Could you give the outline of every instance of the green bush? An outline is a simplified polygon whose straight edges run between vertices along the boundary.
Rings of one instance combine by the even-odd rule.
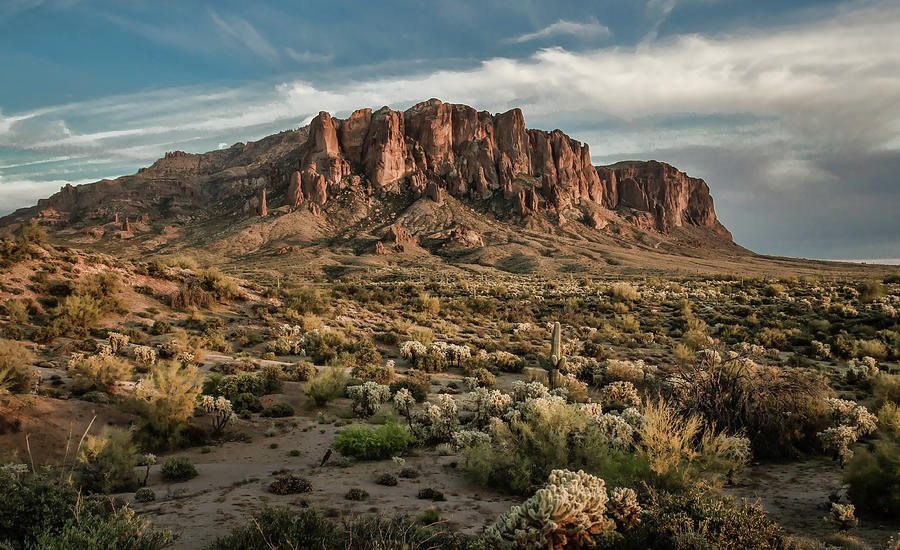
[[[351,488],[345,495],[346,500],[358,501],[362,501],[367,500],[370,496],[368,492],[360,488]]]
[[[276,403],[262,410],[261,415],[263,417],[279,418],[293,416],[295,411],[293,407],[287,403]]]
[[[320,314],[325,312],[328,306],[328,300],[319,289],[311,286],[303,286],[287,291],[284,300],[284,307],[296,311],[299,315],[312,314]]]
[[[344,456],[349,456],[366,460],[376,460],[390,457],[404,452],[414,443],[415,439],[407,428],[391,422],[375,427],[375,428],[364,426],[351,426],[339,432],[332,445],[334,449]]]
[[[59,533],[43,533],[31,548],[35,550],[69,550],[75,548],[108,548],[138,550],[157,550],[169,546],[174,539],[170,531],[154,529],[149,523],[135,515],[134,511],[127,507],[120,507],[110,512],[82,506],[76,516],[70,517]]]
[[[373,381],[382,384],[390,384],[396,377],[392,364],[368,363],[359,365],[352,370],[351,375],[355,378],[365,381]]]
[[[317,406],[324,406],[332,399],[343,396],[345,391],[348,379],[346,372],[342,369],[334,367],[328,367],[317,373],[315,377],[306,384],[305,393],[315,402]]]
[[[263,406],[259,398],[251,393],[241,393],[231,399],[233,411],[238,414],[247,412],[252,413],[257,413],[263,411]]]
[[[86,492],[116,493],[136,490],[139,484],[138,477],[134,470],[137,465],[137,450],[132,442],[130,433],[122,429],[113,429],[107,427],[97,436],[90,435],[85,438],[80,448],[76,468],[78,482]]]
[[[182,482],[196,477],[198,473],[195,467],[187,457],[174,457],[167,460],[163,465],[160,472],[163,480],[169,482]]]
[[[855,451],[844,471],[844,481],[850,485],[848,493],[851,500],[859,510],[890,517],[897,517],[900,513],[900,444],[895,440],[886,437],[875,442],[873,451],[863,447]]]
[[[67,479],[67,472],[45,468],[37,474],[27,473],[18,474],[9,469],[0,468],[0,548],[11,549],[67,550],[73,548],[118,548],[138,550],[154,550],[165,547],[172,540],[170,532],[156,530],[140,519],[126,506],[112,510],[100,500],[85,498]]]
[[[876,401],[880,405],[889,402],[900,404],[900,375],[896,374],[892,374],[880,373],[875,379],[873,383],[873,391]]]

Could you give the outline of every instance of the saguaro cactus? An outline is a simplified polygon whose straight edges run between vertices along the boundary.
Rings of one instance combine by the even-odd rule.
[[[562,354],[561,335],[561,327],[559,322],[555,322],[553,327],[552,334],[549,373],[549,381],[551,389],[556,388],[560,370],[565,369],[566,359]]]

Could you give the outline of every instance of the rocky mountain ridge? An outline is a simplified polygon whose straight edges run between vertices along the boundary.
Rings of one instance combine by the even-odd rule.
[[[310,217],[301,230],[308,238],[312,227],[322,236],[345,234],[351,225],[364,232],[407,215],[417,201],[425,199],[440,208],[448,199],[498,221],[516,226],[541,226],[588,230],[620,236],[633,231],[655,233],[666,239],[682,229],[689,230],[691,243],[732,243],[729,231],[718,221],[707,184],[659,161],[629,161],[607,166],[592,166],[589,147],[558,131],[527,130],[520,108],[497,114],[431,99],[404,111],[359,109],[343,120],[321,111],[308,126],[203,154],[172,152],[136,174],[75,187],[69,186],[34,206],[0,219],[0,227],[33,219],[65,233],[82,232],[89,239],[142,237],[160,248],[160,238],[216,219],[233,223],[297,212]],[[407,227],[413,241],[424,233],[443,234],[480,247],[485,243],[477,231],[453,215],[430,213],[422,227]]]

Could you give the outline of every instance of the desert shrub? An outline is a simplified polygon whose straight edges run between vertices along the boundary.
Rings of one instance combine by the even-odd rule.
[[[195,467],[187,457],[174,457],[167,460],[162,466],[160,472],[163,480],[169,482],[182,482],[196,477],[198,473]]]
[[[263,389],[266,394],[278,393],[282,389],[284,372],[279,365],[272,364],[264,364],[256,375],[263,381]]]
[[[66,480],[60,472],[49,470],[41,470],[34,474],[27,470],[19,472],[7,467],[0,467],[0,545],[6,543],[12,549],[25,548],[31,544],[44,532],[56,533],[64,526],[79,498],[79,493],[74,485]]]
[[[732,433],[744,432],[750,437],[755,455],[762,457],[794,454],[798,449],[807,451],[817,448],[816,434],[826,423],[824,399],[831,391],[825,381],[815,373],[797,368],[786,369],[760,366],[744,358],[725,361],[709,360],[692,362],[676,370],[668,379],[679,406],[687,413],[700,415],[707,425]]]
[[[136,502],[140,502],[145,503],[154,501],[156,497],[154,492],[151,488],[147,487],[141,487],[135,492],[134,499]]]
[[[398,380],[389,385],[391,392],[396,394],[397,391],[404,388],[408,390],[416,401],[420,403],[425,401],[430,385],[430,376],[423,371],[417,370],[409,370],[404,378]]]
[[[242,297],[242,293],[240,287],[236,281],[214,268],[209,268],[199,272],[197,276],[197,282],[203,290],[207,291],[217,300],[221,302],[228,302]]]
[[[359,365],[354,368],[351,373],[352,377],[367,381],[372,381],[381,384],[389,384],[394,381],[396,375],[394,369],[394,365],[393,361],[388,361],[384,365],[377,363],[368,363]]]
[[[31,365],[34,360],[34,356],[29,349],[20,343],[3,339],[0,339],[0,395],[7,392],[14,393],[26,393],[31,391],[36,385],[38,373]]]
[[[28,306],[24,300],[16,299],[10,299],[5,302],[4,307],[6,313],[12,323],[22,324],[27,322],[29,317]]]
[[[896,440],[900,440],[900,405],[893,402],[886,402],[879,411],[878,416],[878,425],[879,431]]]
[[[405,452],[415,439],[406,428],[395,423],[390,422],[373,428],[364,426],[351,426],[339,432],[332,445],[334,449],[343,455],[368,460],[382,459]]]
[[[305,334],[303,340],[306,353],[317,364],[324,364],[332,360],[339,355],[340,352],[347,351],[347,343],[342,333],[331,330],[314,330]]]
[[[881,373],[873,380],[873,393],[878,404],[882,404],[886,402],[891,402],[900,404],[900,375]]]
[[[312,489],[312,485],[308,479],[289,473],[278,475],[270,484],[268,488],[269,492],[280,495],[296,494],[310,492]]]
[[[389,386],[369,381],[361,385],[348,387],[346,391],[348,397],[352,398],[352,410],[359,416],[365,418],[373,415],[377,411],[381,404],[385,403],[390,400],[391,396]]]
[[[639,479],[648,479],[651,475],[645,455],[612,444],[602,425],[580,410],[581,405],[566,404],[564,400],[557,398],[538,397],[526,402],[508,423],[494,423],[490,430],[491,443],[478,442],[462,451],[462,468],[468,478],[480,484],[493,486],[517,494],[528,494],[544,483],[553,469],[581,469],[621,485],[631,485]]]
[[[247,392],[237,394],[232,401],[232,406],[235,412],[239,414],[248,412],[253,413],[257,413],[263,411],[263,406],[258,396]]]
[[[150,330],[151,334],[158,335],[166,334],[172,332],[173,329],[171,324],[167,321],[163,320],[156,320],[152,326]]]
[[[346,372],[342,369],[333,367],[329,367],[324,369],[306,384],[305,393],[315,402],[317,406],[325,406],[330,400],[344,395],[347,384],[348,377]]]
[[[782,543],[784,536],[777,524],[769,518],[760,506],[740,502],[732,498],[719,496],[703,487],[699,486],[690,490],[673,493],[662,491],[650,490],[644,500],[645,508],[640,527],[625,534],[623,548],[719,549],[724,550],[766,550],[784,547]]]
[[[878,281],[868,281],[861,283],[857,289],[860,295],[860,299],[865,302],[870,302],[881,298],[885,296],[886,290],[883,284]]]
[[[472,537],[445,531],[436,531],[431,528],[422,526],[405,516],[390,517],[381,515],[363,516],[337,524],[331,522],[314,509],[304,508],[294,511],[283,508],[267,508],[254,514],[246,527],[235,529],[231,534],[216,541],[206,548],[210,550],[256,550],[263,547],[272,550],[312,549],[323,550],[362,550],[402,548],[408,550],[426,550],[435,548],[458,550],[484,548]]]
[[[496,384],[496,376],[488,370],[484,368],[476,368],[470,374],[470,376],[474,381],[477,386],[490,388]]]
[[[300,381],[309,381],[316,375],[317,369],[313,363],[306,361],[300,361],[294,365],[294,367],[291,372],[296,379]]]
[[[856,339],[846,332],[842,331],[833,340],[831,344],[831,351],[839,358],[844,359],[848,359],[856,356],[858,351],[858,343]]]
[[[294,408],[287,403],[276,403],[262,410],[261,415],[263,417],[279,418],[293,416],[294,414]]]
[[[398,483],[398,478],[388,473],[383,473],[376,479],[376,483],[380,485],[387,486],[396,486]]]
[[[134,470],[137,464],[137,450],[132,442],[131,435],[128,431],[121,429],[104,428],[100,435],[87,435],[80,447],[76,466],[77,480],[80,486],[88,492],[113,493],[132,491],[138,487],[138,478]]]
[[[344,499],[355,501],[362,501],[367,500],[370,496],[368,492],[360,488],[355,488],[350,489],[345,495]]]
[[[128,311],[118,297],[121,286],[121,282],[117,274],[113,272],[106,272],[92,275],[75,286],[71,295],[64,298],[57,306],[52,313],[50,322],[44,328],[43,339],[48,339],[60,335],[83,337],[95,328],[104,315],[114,311],[124,312]]]
[[[888,355],[888,351],[885,345],[882,341],[875,339],[871,339],[869,340],[863,340],[858,343],[858,354],[862,356],[866,356],[881,360],[885,359]]]
[[[284,307],[296,311],[299,315],[312,314],[320,314],[325,312],[328,306],[328,299],[318,288],[308,285],[287,290],[283,301]]]
[[[126,359],[110,354],[84,355],[79,353],[73,355],[68,364],[67,369],[71,374],[74,380],[72,389],[77,393],[83,393],[94,391],[110,392],[115,386],[118,381],[127,381],[132,378],[134,369],[132,364]]]
[[[207,547],[210,550],[256,550],[262,548],[268,548],[274,550],[284,550],[322,548],[327,548],[325,541],[330,541],[334,536],[335,527],[317,511],[310,508],[304,508],[294,511],[283,508],[267,508],[253,514],[252,520],[246,527],[235,529],[231,534],[218,539]]]
[[[636,301],[640,299],[640,292],[632,285],[625,282],[620,282],[612,285],[609,290],[609,295],[615,299],[621,301]]]
[[[257,396],[262,396],[266,394],[266,383],[262,378],[253,373],[247,373],[245,372],[225,377],[219,383],[215,391],[219,394],[229,399],[232,399],[241,394],[247,393]]]
[[[214,297],[196,284],[185,284],[170,296],[170,305],[172,308],[185,310],[195,308],[206,309],[212,306],[215,302]]]
[[[136,385],[134,393],[136,407],[146,421],[139,433],[143,444],[152,449],[169,448],[177,444],[180,433],[187,420],[193,416],[197,400],[201,390],[196,367],[184,366],[176,361],[156,364],[145,377]]]
[[[847,464],[844,471],[844,481],[849,484],[848,496],[860,510],[882,515],[886,517],[896,517],[900,512],[900,444],[892,438],[884,438],[875,442],[872,450],[865,448],[857,449]]]
[[[58,533],[43,533],[31,548],[38,550],[67,550],[73,548],[127,548],[135,550],[155,550],[164,548],[170,545],[173,539],[171,532],[154,528],[146,521],[135,515],[134,511],[126,506],[111,510],[105,509],[98,505],[78,506]]]

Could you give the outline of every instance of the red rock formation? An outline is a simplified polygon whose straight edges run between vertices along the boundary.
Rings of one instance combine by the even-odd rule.
[[[299,171],[294,171],[289,178],[289,184],[286,196],[286,204],[293,208],[295,208],[301,205],[304,199],[301,188],[301,175]]]
[[[260,198],[259,215],[262,217],[266,217],[268,214],[266,196],[266,189],[262,188],[260,192]]]
[[[454,228],[450,233],[448,239],[448,243],[455,243],[467,248],[474,248],[483,247],[484,243],[482,237],[479,233],[469,226],[462,225]]]
[[[245,215],[267,215],[265,197],[253,191],[266,182],[283,182],[284,187],[276,191],[292,209],[304,204],[315,213],[332,210],[325,204],[349,190],[367,194],[396,193],[417,199],[425,196],[441,205],[445,192],[459,200],[476,202],[476,209],[486,209],[499,215],[540,216],[559,223],[579,209],[582,222],[601,229],[609,220],[605,210],[618,210],[637,225],[665,233],[679,227],[702,227],[726,239],[731,236],[717,220],[706,183],[659,162],[628,162],[605,167],[592,167],[589,147],[556,130],[548,132],[526,128],[523,114],[518,108],[496,115],[469,107],[430,99],[402,112],[388,108],[355,110],[345,121],[320,111],[308,127],[202,155],[172,152],[137,175],[78,187],[66,186],[30,214],[48,224],[64,225],[71,220],[89,220],[97,226],[117,212],[130,217],[150,212],[155,219],[181,217],[188,220],[221,211],[219,206],[239,204],[234,198],[252,196],[244,205]]]
[[[395,224],[395,225],[390,226],[383,240],[392,244],[395,251],[400,252],[405,251],[408,246],[415,245],[417,241],[409,232],[409,231],[401,226]]]

